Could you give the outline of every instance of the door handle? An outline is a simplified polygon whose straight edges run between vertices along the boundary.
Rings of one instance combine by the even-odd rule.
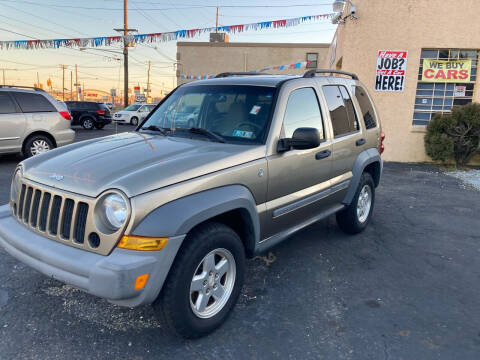
[[[325,151],[321,151],[317,153],[316,153],[315,157],[317,161],[318,160],[329,157],[331,155],[331,151],[329,150],[323,150]]]
[[[356,146],[360,146],[365,144],[366,142],[367,141],[363,138],[359,139],[356,141]]]

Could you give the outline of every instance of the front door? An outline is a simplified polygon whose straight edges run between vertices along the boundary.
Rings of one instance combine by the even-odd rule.
[[[266,219],[262,238],[267,238],[313,217],[318,213],[322,211],[326,204],[325,197],[325,190],[329,188],[329,182],[331,171],[331,157],[332,145],[331,141],[327,141],[326,131],[322,117],[316,89],[309,87],[296,88],[290,92],[283,120],[282,138],[291,138],[296,129],[302,127],[317,128],[320,133],[322,141],[319,147],[313,149],[299,150],[292,150],[282,153],[278,153],[268,157],[268,170],[269,174]]]
[[[25,117],[16,104],[8,92],[2,91],[0,94],[0,153],[12,152],[21,150],[22,140],[26,125]]]

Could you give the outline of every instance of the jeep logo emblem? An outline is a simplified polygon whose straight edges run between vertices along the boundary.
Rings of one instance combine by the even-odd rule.
[[[60,181],[64,179],[64,176],[55,174],[53,174],[49,176],[52,179],[56,179],[54,180]]]

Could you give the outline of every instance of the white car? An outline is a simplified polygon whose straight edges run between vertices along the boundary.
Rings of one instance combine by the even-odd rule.
[[[143,121],[144,118],[155,108],[156,104],[133,104],[114,114],[113,121],[120,123],[128,123],[132,125],[137,126],[139,122]]]

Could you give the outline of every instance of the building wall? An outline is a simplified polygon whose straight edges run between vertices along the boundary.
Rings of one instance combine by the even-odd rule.
[[[425,126],[413,126],[412,123],[421,52],[422,48],[480,49],[480,37],[476,36],[480,31],[480,24],[474,15],[480,12],[480,0],[457,0],[453,1],[437,0],[354,0],[358,20],[347,19],[346,25],[338,25],[336,55],[333,62],[329,61],[333,50],[332,46],[325,60],[324,66],[334,68],[341,61],[342,70],[355,72],[366,86],[373,97],[378,110],[386,137],[384,159],[389,160],[407,162],[417,162],[430,161],[424,149]],[[374,92],[377,56],[379,50],[408,50],[408,59],[404,92]],[[479,81],[478,75],[472,101],[480,102]]]
[[[245,71],[257,70],[266,67],[293,63],[306,60],[306,53],[318,53],[318,64],[324,64],[330,44],[274,43],[219,43],[197,42],[178,42],[177,47],[177,59],[179,62],[177,74],[177,80],[178,84],[188,81],[180,78],[180,74],[193,75],[214,75],[222,72]],[[287,69],[276,73],[295,74],[301,74],[305,72],[305,69]]]

